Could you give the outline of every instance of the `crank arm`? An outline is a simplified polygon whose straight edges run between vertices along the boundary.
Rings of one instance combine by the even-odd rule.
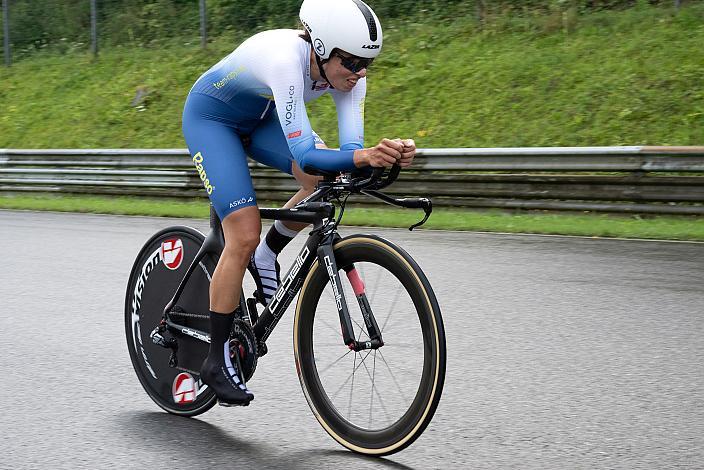
[[[166,319],[166,327],[171,330],[191,337],[203,342],[210,344],[211,340],[210,336],[208,333],[188,327],[175,323],[173,321]]]

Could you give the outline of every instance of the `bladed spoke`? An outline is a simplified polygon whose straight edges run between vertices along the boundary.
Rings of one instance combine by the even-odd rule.
[[[336,360],[332,363],[324,368],[323,370],[319,370],[318,372],[319,376],[328,370],[337,363],[352,352],[354,351],[350,350],[347,350],[347,352],[341,356]]]
[[[364,362],[371,352],[371,349],[367,354],[355,368],[352,372],[342,384],[333,394],[333,395],[329,398],[334,399],[337,395],[352,377],[356,370],[364,364]]]
[[[397,380],[394,374],[392,369],[384,357],[383,353],[379,350],[378,349],[380,357],[382,361],[386,366],[389,371],[390,376],[391,375],[392,379],[398,390],[403,399],[407,402],[406,398],[400,385],[399,385]]]
[[[350,389],[349,405],[348,410],[348,420],[351,420],[352,402],[354,386],[354,381],[356,368],[354,367],[356,364],[357,355],[355,355],[355,358],[353,366],[352,383]]]
[[[391,348],[419,348],[418,344],[414,344],[396,343],[390,343],[385,341],[384,343],[384,347]]]
[[[321,324],[334,332],[336,336],[342,337],[342,334],[340,330],[334,327],[330,324],[317,315],[316,316],[315,321],[319,321]],[[319,311],[315,313],[319,313]]]
[[[376,279],[372,285],[373,286],[373,290],[369,296],[369,300],[371,306],[373,304],[373,300],[377,291],[379,286],[379,282],[383,269],[379,267]]]
[[[372,381],[372,393],[370,399],[375,395],[376,395],[384,413],[386,417],[389,422],[393,421],[389,416],[388,410],[387,410],[383,400],[378,390],[375,386],[375,369],[376,353],[374,356],[374,374],[370,373],[368,368],[366,364],[364,366],[369,376]],[[372,411],[371,406],[371,401],[370,404],[370,426],[371,424],[371,415]]]
[[[372,392],[370,395],[369,419],[369,425],[371,428],[372,424],[372,419],[373,401],[375,389],[375,377],[376,355],[376,351],[374,354],[373,366],[372,379]]]
[[[365,334],[369,339],[368,331],[367,333],[366,327],[364,327],[353,318],[351,318],[354,323],[359,327],[359,334],[357,338],[357,342],[360,339],[362,334]]]
[[[389,312],[387,317],[382,327],[381,328],[381,333],[383,333],[390,319],[395,312],[395,307],[400,297],[402,290],[403,289],[399,288],[393,301],[391,306],[388,310]]]

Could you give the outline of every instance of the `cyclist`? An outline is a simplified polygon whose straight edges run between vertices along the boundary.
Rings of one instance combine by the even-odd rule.
[[[319,178],[305,173],[308,168],[335,171],[346,171],[362,167],[389,167],[398,162],[403,167],[409,166],[415,154],[415,143],[410,139],[382,139],[376,146],[363,147],[363,120],[367,69],[382,47],[382,29],[376,14],[362,0],[304,0],[299,16],[305,30],[269,30],[252,36],[200,77],[189,92],[183,112],[183,133],[191,155],[210,199],[222,222],[226,244],[210,283],[210,350],[201,370],[201,379],[215,391],[221,405],[247,405],[254,395],[239,380],[236,367],[230,359],[228,338],[239,299],[244,271],[249,267],[257,280],[259,301],[267,302],[279,282],[277,254],[306,224],[276,222],[260,244],[261,223],[246,156],[294,176],[302,187],[284,207],[291,207],[311,193]],[[312,129],[306,113],[305,103],[328,93],[332,96],[337,108],[340,150],[328,149]]]

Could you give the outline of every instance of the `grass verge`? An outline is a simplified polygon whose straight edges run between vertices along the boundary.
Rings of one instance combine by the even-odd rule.
[[[384,51],[369,70],[365,117],[366,145],[374,145],[383,137],[414,137],[419,148],[452,147],[589,146],[632,145],[700,145],[704,143],[704,72],[701,52],[704,41],[704,2],[689,2],[676,13],[673,8],[652,6],[640,1],[638,8],[567,15],[557,12],[544,16],[501,14],[479,31],[471,2],[461,2],[457,14],[442,18],[411,17],[384,22]],[[185,148],[180,122],[186,94],[198,77],[229,52],[251,32],[241,31],[212,39],[207,50],[200,50],[199,41],[168,39],[153,47],[104,47],[97,59],[83,53],[39,52],[8,67],[0,67],[0,148]],[[305,105],[313,127],[331,146],[336,146],[338,129],[336,109],[329,96]]]
[[[436,208],[424,228],[432,229],[518,233],[554,234],[582,236],[704,241],[704,217],[614,215],[587,213],[555,213],[532,211],[511,212],[494,210],[490,211],[477,211],[454,209]],[[208,218],[208,204],[202,199],[184,201],[127,197],[4,195],[0,197],[0,209],[14,209],[170,217]],[[358,207],[348,207],[343,218],[343,224],[386,227],[408,227],[421,219],[422,213],[410,210]]]

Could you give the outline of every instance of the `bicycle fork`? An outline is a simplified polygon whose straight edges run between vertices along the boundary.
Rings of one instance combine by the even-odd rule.
[[[356,352],[368,349],[378,349],[384,344],[376,321],[366,295],[365,286],[353,264],[344,268],[359,305],[370,340],[361,342],[356,340],[354,336],[354,329],[345,297],[331,244],[324,243],[317,249],[317,255],[320,265],[325,267],[333,292],[339,316],[344,344]]]

